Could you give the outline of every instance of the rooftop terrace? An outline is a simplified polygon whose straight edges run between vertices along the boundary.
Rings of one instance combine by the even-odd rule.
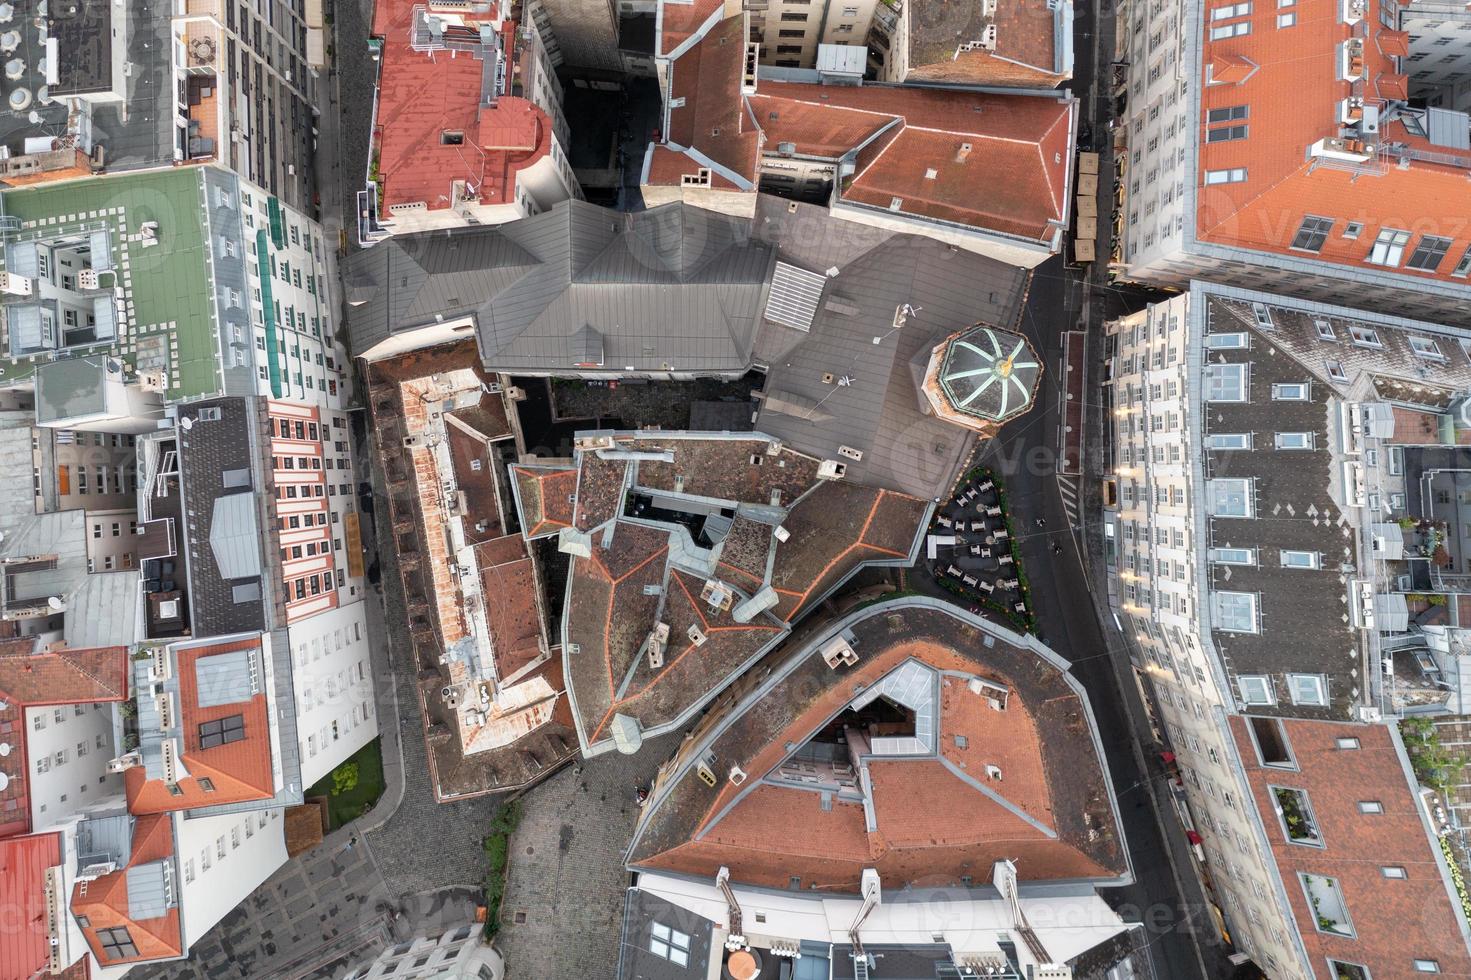
[[[204,179],[200,170],[178,169],[69,184],[32,187],[5,193],[5,214],[19,221],[20,229],[3,233],[5,270],[34,278],[38,276],[37,256],[55,247],[84,251],[86,263],[101,276],[98,288],[77,281],[68,294],[102,301],[112,319],[113,332],[56,331],[48,344],[37,328],[40,347],[21,354],[15,363],[0,364],[0,384],[10,385],[31,379],[37,362],[73,353],[108,354],[122,359],[131,371],[158,377],[169,400],[214,395],[224,390],[204,222]],[[9,297],[3,311],[10,329],[13,356],[20,326],[38,307],[42,293],[29,298]],[[109,301],[121,287],[122,304]],[[59,272],[53,268],[48,275],[55,281]]]

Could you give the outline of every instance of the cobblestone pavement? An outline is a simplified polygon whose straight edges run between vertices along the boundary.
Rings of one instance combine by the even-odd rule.
[[[524,796],[522,819],[510,845],[510,873],[501,913],[503,925],[496,942],[505,957],[507,977],[513,980],[540,980],[554,978],[610,979],[616,972],[623,899],[629,879],[622,860],[637,817],[636,787],[649,784],[657,768],[679,745],[678,733],[646,743],[634,757],[611,752],[566,768]]]

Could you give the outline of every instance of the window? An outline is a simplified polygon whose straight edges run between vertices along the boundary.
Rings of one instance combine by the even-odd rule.
[[[126,927],[98,929],[96,936],[107,960],[118,960],[138,956],[138,950]]]
[[[1214,124],[1247,119],[1249,106],[1243,105],[1208,110],[1207,119],[1208,124]]]
[[[1330,972],[1334,980],[1372,980],[1367,968],[1361,965],[1329,959]]]
[[[1292,756],[1284,727],[1279,719],[1253,716],[1248,721],[1259,756],[1263,765],[1269,767],[1295,770],[1297,766]]]
[[[1441,973],[1438,961],[1431,959],[1417,959],[1413,960],[1415,971],[1423,973]]]
[[[1247,402],[1248,386],[1248,365],[1241,363],[1212,363],[1206,365],[1207,400],[1213,402]]]
[[[1206,178],[1205,182],[1207,186],[1221,184],[1243,182],[1247,180],[1247,168],[1232,168],[1223,170],[1210,170],[1206,172]]]
[[[1406,264],[1406,268],[1433,272],[1438,268],[1452,243],[1452,239],[1425,235],[1420,240]]]
[[[1381,873],[1384,878],[1391,879],[1407,879],[1407,869],[1401,866],[1381,866]]]
[[[1218,564],[1252,566],[1256,564],[1255,549],[1225,547],[1210,549],[1208,553],[1210,562]]]
[[[1336,333],[1331,323],[1327,320],[1317,319],[1315,323],[1316,332],[1319,339],[1327,341],[1336,341]]]
[[[1282,450],[1310,450],[1314,448],[1315,442],[1315,434],[1311,432],[1284,432],[1275,434],[1275,448]]]
[[[1274,329],[1274,325],[1270,308],[1260,303],[1253,303],[1253,312],[1258,328],[1264,330],[1270,330]]]
[[[214,793],[216,788],[211,778],[205,777],[201,777],[197,779],[198,785],[203,792],[208,793]]]
[[[1248,335],[1244,332],[1209,333],[1205,339],[1206,348],[1214,350],[1243,349],[1248,346]]]
[[[650,948],[651,952],[679,966],[688,966],[690,938],[688,935],[656,922],[651,925]]]
[[[1360,801],[1358,804],[1358,811],[1364,814],[1382,814],[1384,810],[1382,803],[1378,801]]]
[[[1277,15],[1276,23],[1279,29],[1291,27],[1295,25],[1297,16],[1295,12],[1285,12]]]
[[[1329,360],[1325,362],[1325,367],[1331,380],[1336,383],[1346,383],[1348,379],[1345,369],[1340,361],[1333,360]]]
[[[1251,480],[1243,478],[1219,478],[1207,481],[1207,497],[1208,511],[1212,516],[1223,517],[1253,517],[1253,489]]]
[[[1409,343],[1414,353],[1419,357],[1436,360],[1445,360],[1445,356],[1440,350],[1436,341],[1430,338],[1415,336],[1409,336]]]
[[[1322,675],[1308,674],[1287,674],[1287,683],[1294,705],[1319,706],[1327,706],[1326,681]]]
[[[1309,904],[1316,913],[1316,926],[1319,932],[1352,937],[1354,932],[1337,878],[1319,875],[1299,874],[1300,881],[1309,900]]]
[[[230,743],[245,740],[243,715],[233,715],[224,718],[204,722],[199,725],[200,748],[207,749]]]
[[[1315,253],[1320,251],[1333,227],[1336,219],[1307,215],[1303,220],[1291,244],[1291,248]]]
[[[1225,632],[1252,633],[1258,632],[1257,614],[1257,597],[1255,593],[1217,592],[1212,593],[1213,616],[1217,627]]]
[[[1277,383],[1272,386],[1272,400],[1291,401],[1308,401],[1311,397],[1311,385],[1307,382],[1300,383]]]
[[[1341,737],[1336,740],[1336,747],[1341,750],[1355,750],[1360,748],[1360,742],[1358,738],[1354,737]]]
[[[1240,2],[1211,9],[1211,21],[1219,21],[1248,16],[1251,12],[1251,2]]]
[[[1236,23],[1219,26],[1211,28],[1210,35],[1210,40],[1223,40],[1250,34],[1251,21],[1241,21]]]
[[[1469,246],[1458,261],[1451,273],[1452,276],[1464,278],[1471,274],[1471,246]]]
[[[1222,433],[1208,435],[1206,441],[1207,448],[1213,450],[1249,450],[1252,446],[1252,437],[1250,433]]]
[[[1241,140],[1246,138],[1248,134],[1248,127],[1243,124],[1209,129],[1207,133],[1207,143],[1216,143]]]
[[[1324,846],[1306,791],[1294,787],[1269,787],[1287,839],[1290,843],[1319,847]]]
[[[1402,260],[1404,249],[1409,240],[1410,232],[1386,227],[1380,231],[1366,259],[1368,263],[1385,266],[1398,266]]]
[[[1258,675],[1240,675],[1238,679],[1238,687],[1242,702],[1247,705],[1264,706],[1275,704],[1275,698],[1270,681],[1266,676]]]
[[[1282,566],[1286,568],[1309,569],[1318,569],[1320,565],[1320,556],[1318,552],[1311,551],[1283,550],[1279,553]]]
[[[1350,328],[1351,338],[1356,345],[1368,348],[1382,349],[1382,342],[1376,330],[1367,326],[1355,325]]]

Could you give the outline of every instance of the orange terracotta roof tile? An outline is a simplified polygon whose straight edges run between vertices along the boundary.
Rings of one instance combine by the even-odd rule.
[[[1408,49],[1406,36],[1368,15],[1359,27],[1345,23],[1334,0],[1302,0],[1292,29],[1276,29],[1277,8],[1259,5],[1248,18],[1253,28],[1243,36],[1204,41],[1203,74],[1198,88],[1202,120],[1212,111],[1246,107],[1247,138],[1209,142],[1202,131],[1197,137],[1200,174],[1196,205],[1197,238],[1203,242],[1319,261],[1366,271],[1384,268],[1365,263],[1381,229],[1413,231],[1406,259],[1422,234],[1448,238],[1452,242],[1437,270],[1388,269],[1403,275],[1451,281],[1450,272],[1471,243],[1471,229],[1443,203],[1464,196],[1471,153],[1432,145],[1398,121],[1381,121],[1379,133],[1365,140],[1371,151],[1390,144],[1433,153],[1438,159],[1404,157],[1388,149],[1359,175],[1309,159],[1306,151],[1321,139],[1340,137],[1340,103],[1358,93],[1370,102],[1407,98],[1407,82],[1396,61]],[[1304,216],[1332,217],[1336,224],[1317,254],[1290,248]],[[1340,77],[1342,45],[1354,37],[1364,38],[1362,63],[1364,82],[1359,90]],[[1244,170],[1245,181],[1204,185],[1206,171]],[[1359,224],[1356,235],[1344,235],[1349,221]]]
[[[760,129],[752,120],[742,97],[741,86],[745,55],[745,17],[741,15],[721,21],[671,66],[671,98],[683,102],[670,107],[667,140],[683,147],[696,149],[733,176],[753,182],[760,145]]]
[[[126,866],[90,881],[77,883],[72,890],[70,908],[73,915],[86,918],[88,924],[82,931],[94,956],[105,966],[179,957],[184,949],[179,910],[176,902],[164,915],[144,919],[134,918],[130,908],[127,881],[133,869],[173,857],[175,850],[172,819],[168,814],[143,814],[134,820],[131,852]],[[99,935],[103,930],[124,928],[137,950],[136,956],[112,957],[105,949]]]
[[[1366,966],[1373,976],[1410,976],[1410,958],[1423,955],[1438,960],[1442,974],[1471,976],[1471,958],[1457,913],[1438,866],[1439,844],[1427,834],[1418,794],[1403,768],[1389,726],[1290,720],[1281,723],[1298,770],[1262,767],[1245,718],[1233,717],[1229,721],[1266,834],[1309,957],[1317,964],[1331,956]],[[1321,932],[1298,879],[1301,874],[1336,878],[1356,936],[1347,940]],[[1304,789],[1324,846],[1320,848],[1288,842],[1270,786]],[[1388,879],[1380,869],[1391,865],[1409,869],[1405,879]],[[1359,801],[1379,801],[1384,812],[1372,815],[1359,812]],[[1344,736],[1359,739],[1359,750],[1338,750],[1336,740]]]
[[[0,646],[0,695],[9,701],[28,706],[118,701],[125,700],[128,690],[129,653],[126,647],[67,649],[33,654],[34,637],[23,637]]]
[[[375,8],[374,33],[383,39],[376,124],[383,207],[423,202],[430,211],[451,207],[452,183],[462,180],[477,188],[481,204],[513,203],[518,173],[549,153],[552,138],[550,118],[529,100],[503,93],[492,107],[481,107],[483,62],[465,52],[440,52],[434,56],[412,50],[410,36],[414,3],[409,0],[381,0]],[[464,135],[462,144],[446,144],[440,134],[454,131]]]
[[[275,793],[270,711],[264,690],[245,701],[209,706],[201,704],[196,667],[203,658],[240,650],[260,650],[259,636],[233,641],[172,645],[179,691],[182,764],[188,775],[179,779],[175,793],[163,779],[149,779],[145,767],[135,765],[123,772],[129,810],[135,814],[160,813],[271,798]],[[243,719],[244,738],[209,747],[203,746],[200,725],[238,715]]]
[[[658,13],[660,33],[657,54],[663,56],[671,54],[683,43],[697,33],[698,29],[715,13],[723,8],[723,0],[694,0],[690,2],[676,2],[665,0],[658,5]]]

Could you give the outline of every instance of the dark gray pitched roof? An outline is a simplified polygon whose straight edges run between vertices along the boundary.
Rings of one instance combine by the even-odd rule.
[[[750,238],[750,222],[675,203],[636,214],[624,214],[573,200],[543,214],[493,228],[471,227],[396,237],[351,258],[346,269],[354,306],[348,317],[355,349],[361,353],[388,337],[443,319],[474,316],[482,359],[493,370],[572,370],[585,354],[588,328],[602,335],[605,364],[612,370],[737,371],[748,366],[776,249]]]

